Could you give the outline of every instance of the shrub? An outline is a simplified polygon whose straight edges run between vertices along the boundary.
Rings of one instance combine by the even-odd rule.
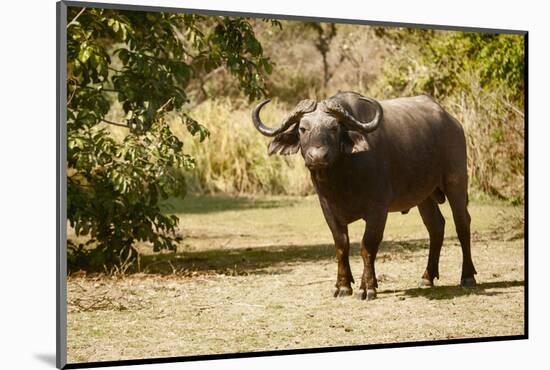
[[[227,69],[243,93],[252,100],[264,95],[264,76],[271,71],[271,66],[254,34],[252,27],[245,19],[232,17],[203,17],[197,15],[158,13],[70,7],[68,12],[67,39],[67,107],[68,165],[67,217],[77,236],[89,236],[87,243],[96,245],[92,250],[70,241],[68,245],[74,256],[69,256],[69,268],[78,268],[80,263],[99,268],[129,263],[136,256],[135,241],[149,242],[155,251],[174,248],[179,238],[175,234],[179,218],[161,213],[159,201],[171,196],[184,197],[186,185],[182,170],[194,168],[195,162],[191,156],[183,152],[183,143],[173,132],[165,119],[168,112],[178,115],[178,124],[203,141],[208,135],[208,130],[187,114],[187,90],[193,81],[219,67]],[[119,122],[106,119],[113,107],[118,110]],[[109,125],[125,131],[114,135]]]

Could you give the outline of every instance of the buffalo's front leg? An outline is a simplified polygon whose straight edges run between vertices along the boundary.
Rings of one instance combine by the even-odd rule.
[[[334,297],[350,296],[352,293],[351,283],[354,283],[349,262],[349,239],[347,226],[338,226],[332,232],[335,243],[338,268],[337,277],[334,292]]]
[[[327,223],[332,233],[336,249],[336,254],[338,265],[337,277],[334,292],[334,297],[339,297],[351,295],[352,291],[351,285],[354,281],[349,264],[349,247],[348,226],[337,220],[324,198],[320,197],[320,203]]]
[[[387,216],[387,211],[383,211],[367,219],[366,229],[361,244],[361,253],[364,264],[364,269],[362,277],[360,289],[358,293],[358,298],[362,299],[373,300],[376,296],[376,288],[378,288],[375,270],[375,261],[379,246],[382,240]]]

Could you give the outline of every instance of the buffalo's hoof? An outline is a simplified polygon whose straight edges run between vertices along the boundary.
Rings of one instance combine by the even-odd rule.
[[[343,297],[352,295],[353,291],[352,292],[352,288],[348,287],[338,287],[340,288],[335,288],[333,292],[333,296],[336,298],[337,297]]]
[[[475,278],[473,276],[471,277],[466,277],[461,279],[461,286],[465,288],[471,288],[477,285]]]
[[[372,300],[376,298],[376,290],[372,289],[368,289],[365,291],[364,289],[360,289],[357,294],[357,298],[361,300],[368,300],[366,301]]]
[[[418,287],[422,289],[425,288],[431,288],[434,286],[433,282],[428,279],[423,278],[419,281],[418,286]]]

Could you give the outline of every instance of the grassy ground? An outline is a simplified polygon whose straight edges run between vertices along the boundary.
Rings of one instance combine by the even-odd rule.
[[[349,297],[337,299],[330,296],[337,271],[332,240],[315,197],[291,197],[232,198],[210,197],[188,197],[184,202],[172,201],[169,208],[181,217],[181,233],[185,238],[177,253],[143,256],[140,265],[141,272],[117,278],[100,275],[73,274],[68,281],[68,362],[94,361],[335,346],[524,334],[524,245],[522,232],[517,227],[523,219],[522,209],[498,203],[474,201],[471,205],[474,262],[478,271],[476,288],[468,290],[459,287],[461,255],[448,205],[444,203],[442,210],[447,220],[446,235],[440,262],[440,279],[434,289],[424,290],[415,288],[427,261],[427,234],[416,209],[407,215],[391,214],[377,261],[379,288],[377,300],[366,302]],[[364,225],[359,221],[349,227],[352,242],[351,265],[356,280],[360,280],[362,265],[358,244]]]

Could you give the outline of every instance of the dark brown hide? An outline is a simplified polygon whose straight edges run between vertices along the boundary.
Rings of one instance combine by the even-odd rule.
[[[379,101],[365,100],[361,95],[346,91],[317,104],[314,110],[301,112],[296,118],[291,129],[277,135],[269,146],[269,153],[292,154],[300,150],[308,168],[324,215],[335,241],[338,266],[335,296],[350,295],[353,279],[349,264],[348,224],[359,219],[367,221],[365,231],[361,244],[361,254],[365,263],[358,296],[363,299],[375,298],[377,284],[374,263],[383,234],[388,212],[406,212],[417,206],[430,235],[430,249],[427,267],[420,282],[424,286],[432,286],[434,278],[439,278],[438,264],[445,222],[438,205],[448,198],[463,253],[463,261],[461,285],[474,286],[476,272],[470,255],[470,216],[467,209],[468,198],[467,189],[466,147],[464,133],[461,124],[429,96],[420,96]],[[255,113],[259,122],[259,108]]]

